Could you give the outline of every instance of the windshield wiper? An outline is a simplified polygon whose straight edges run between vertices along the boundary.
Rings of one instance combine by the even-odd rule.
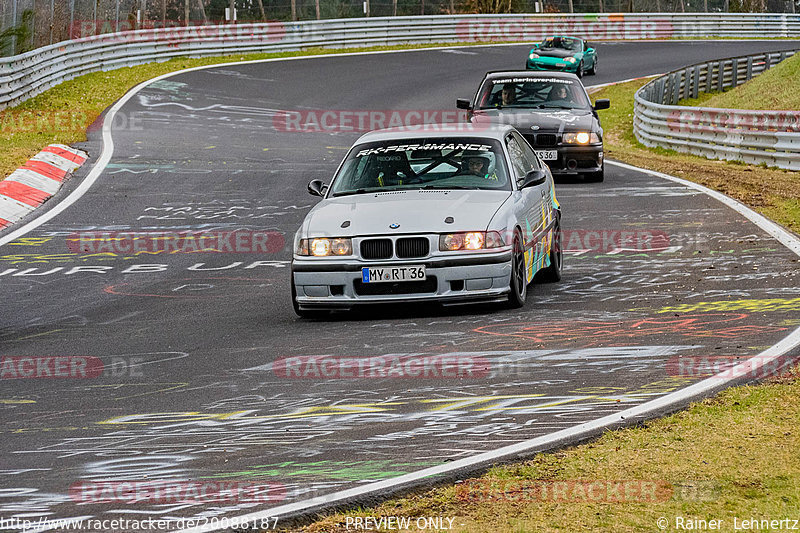
[[[480,187],[474,186],[461,186],[455,185],[449,186],[445,185],[439,186],[427,185],[421,188],[424,189],[430,189],[445,190],[449,189],[466,190],[480,190]]]
[[[539,104],[534,107],[537,109],[547,108],[558,109],[575,109],[575,107],[573,106],[562,105],[556,104]]]
[[[350,195],[363,194],[367,193],[367,189],[362,188],[354,190],[339,192],[332,195],[333,197],[337,197]]]

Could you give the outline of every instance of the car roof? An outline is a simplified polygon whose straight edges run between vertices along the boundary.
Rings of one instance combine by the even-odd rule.
[[[511,124],[489,124],[476,125],[465,123],[448,123],[446,124],[431,124],[390,128],[371,131],[361,136],[355,144],[367,142],[408,139],[424,137],[429,138],[483,137],[488,139],[503,140],[506,134],[515,129]]]
[[[576,80],[580,80],[576,74],[556,71],[540,71],[522,70],[520,71],[490,71],[485,74],[485,79],[491,79],[511,77],[514,78],[526,78],[535,79],[548,78]]]

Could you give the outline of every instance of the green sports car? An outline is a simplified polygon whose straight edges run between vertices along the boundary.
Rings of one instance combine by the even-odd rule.
[[[575,73],[578,77],[582,77],[584,73],[595,74],[597,69],[597,54],[594,48],[587,42],[581,38],[566,36],[550,36],[540,43],[536,44],[530,52],[526,65],[527,70],[550,70]]]

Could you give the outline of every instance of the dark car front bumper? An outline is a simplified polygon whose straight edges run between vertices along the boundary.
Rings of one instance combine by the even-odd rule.
[[[603,169],[604,152],[602,143],[582,145],[560,143],[561,135],[523,135],[528,140],[535,151],[540,152],[557,151],[557,157],[553,160],[542,159],[550,168],[553,174],[579,174],[597,172]],[[537,142],[538,139],[544,138],[548,139],[555,137],[558,141],[554,144]]]

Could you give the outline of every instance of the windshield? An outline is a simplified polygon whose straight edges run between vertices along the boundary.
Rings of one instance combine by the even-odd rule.
[[[457,137],[459,138],[424,138],[366,143],[356,146],[351,150],[332,184],[331,196],[400,190],[429,189],[475,189],[512,190],[499,141],[490,139]]]
[[[538,49],[547,50],[558,49],[576,52],[582,51],[582,42],[578,39],[563,37],[551,37],[544,40]]]
[[[591,104],[580,83],[570,79],[550,78],[506,78],[487,80],[482,88],[478,101],[480,109],[497,108],[570,109],[591,109]]]

